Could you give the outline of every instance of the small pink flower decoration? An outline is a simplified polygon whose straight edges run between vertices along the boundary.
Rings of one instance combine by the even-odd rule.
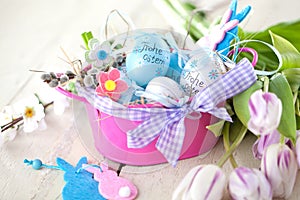
[[[116,69],[115,68],[107,72],[105,72],[101,71],[98,77],[99,86],[96,89],[96,91],[97,95],[102,96],[107,96],[116,101],[120,98],[121,94],[121,93],[125,92],[128,88],[128,86],[126,82],[120,79],[120,72]]]

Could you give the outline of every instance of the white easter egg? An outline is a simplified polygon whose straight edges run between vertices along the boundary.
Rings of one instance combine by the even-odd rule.
[[[148,102],[154,101],[159,103],[165,106],[170,108],[173,107],[179,107],[183,105],[188,101],[188,97],[185,94],[183,90],[178,83],[171,79],[167,77],[156,77],[150,81],[145,90],[146,91],[137,91],[134,93],[138,96],[142,96],[146,98]]]
[[[157,77],[153,79],[152,79],[147,86],[145,91],[154,94],[162,96],[171,98],[175,100],[177,100],[183,97],[184,97],[185,94],[183,90],[178,83],[171,79],[167,77]]]
[[[215,53],[211,51],[203,49],[197,50],[197,54],[190,58],[190,59],[186,64],[181,75],[180,84],[183,89],[188,96],[193,96],[205,87],[212,83],[218,79],[222,76],[222,74],[226,73],[226,69],[221,58]]]

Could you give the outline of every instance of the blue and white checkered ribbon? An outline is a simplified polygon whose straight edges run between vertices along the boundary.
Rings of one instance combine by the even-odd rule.
[[[185,135],[184,118],[193,112],[203,113],[207,112],[221,119],[232,121],[231,118],[224,107],[218,107],[218,104],[234,96],[250,87],[257,79],[252,64],[244,57],[235,67],[208,86],[203,89],[193,97],[191,103],[178,108],[129,108],[111,100],[107,97],[103,97],[97,96],[94,90],[89,88],[77,87],[78,94],[83,97],[97,109],[109,115],[134,121],[142,121],[142,123],[134,129],[127,132],[127,144],[129,148],[141,148],[151,143],[154,139],[158,137],[156,148],[162,153],[169,163],[175,166],[180,155]]]

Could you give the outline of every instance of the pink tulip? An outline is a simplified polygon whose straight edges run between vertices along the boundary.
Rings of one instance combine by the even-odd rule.
[[[252,147],[252,151],[255,158],[260,159],[262,158],[262,155],[264,151],[268,146],[272,144],[279,143],[280,141],[280,133],[276,130],[273,131],[273,132],[269,134],[263,135],[259,138],[256,141],[253,145]]]
[[[297,139],[296,144],[296,152],[297,156],[298,166],[300,169],[300,130],[297,131],[297,137],[298,135]]]
[[[294,153],[287,145],[283,144],[271,144],[265,151],[262,158],[261,167],[262,172],[264,173],[271,185],[273,192],[274,197],[284,198],[288,198],[291,194],[294,186],[298,168],[296,158]]]
[[[248,129],[252,132],[257,135],[263,135],[268,134],[272,132],[277,128],[280,122],[282,110],[282,104],[280,100],[275,94],[266,92],[267,93],[263,93],[262,90],[256,90],[251,96],[249,102],[250,119],[248,123]]]
[[[272,199],[272,191],[270,183],[268,181],[263,173],[257,169],[252,169],[244,167],[239,167],[234,170],[230,175],[229,180],[229,186],[228,186],[231,197],[236,200],[248,200],[252,199],[259,200],[268,200]]]
[[[209,165],[201,165],[194,168],[189,171],[189,172],[184,178],[176,189],[173,194],[173,200],[189,199],[190,200],[217,200],[222,198],[225,187],[226,182],[226,178],[223,172],[220,167],[211,164]]]

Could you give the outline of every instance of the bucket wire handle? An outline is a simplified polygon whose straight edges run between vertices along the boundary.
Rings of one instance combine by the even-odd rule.
[[[184,49],[186,44],[186,41],[190,33],[191,29],[191,24],[193,20],[195,15],[199,12],[203,10],[199,8],[194,10],[193,10],[191,14],[191,17],[188,22],[187,33],[184,39],[184,41],[182,49]]]
[[[117,13],[120,18],[125,22],[127,26],[126,37],[123,43],[123,47],[125,44],[130,30],[135,30],[134,25],[131,19],[127,16],[123,14],[119,11],[115,9],[111,11],[110,12],[107,17],[106,20],[104,27],[104,29],[102,26],[102,36],[104,31],[105,36],[105,40],[108,40],[108,26],[110,18],[113,14]]]

